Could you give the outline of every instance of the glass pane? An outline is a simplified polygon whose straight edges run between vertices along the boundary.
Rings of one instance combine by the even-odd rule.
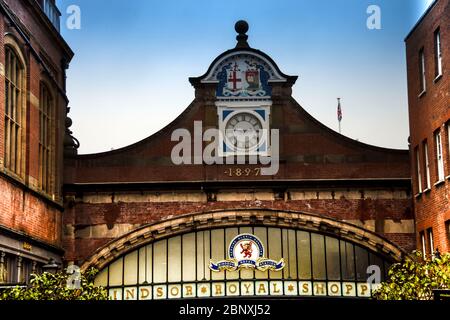
[[[265,249],[265,254],[267,258],[267,228],[263,227],[255,227],[254,229],[254,233],[261,241],[262,242]],[[255,272],[255,277],[258,279],[267,279],[268,277],[268,271],[264,271],[264,272],[257,270]]]
[[[241,269],[240,272],[240,278],[243,279],[253,279],[254,277],[254,271],[251,269]],[[242,234],[244,233],[253,234],[253,229],[250,227],[240,227],[239,229],[239,233]]]
[[[309,232],[301,231],[297,231],[297,243],[298,265],[298,269],[299,279],[311,279],[311,259],[310,236]]]
[[[124,273],[124,285],[129,285],[138,283],[137,282],[137,267],[138,251],[135,251],[125,256]]]
[[[296,231],[294,230],[288,230],[288,259],[287,264],[289,271],[289,277],[293,279],[297,279],[297,262],[296,241]]]
[[[355,264],[354,257],[353,244],[350,243],[345,241],[340,241],[341,245],[341,262],[342,274],[343,280],[355,280]]]
[[[167,240],[162,240],[154,243],[153,251],[154,249],[153,266],[154,270],[153,279],[154,283],[161,283],[166,282],[167,278]]]
[[[356,266],[357,281],[366,281],[367,279],[368,256],[368,252],[366,250],[359,246],[355,245]]]
[[[195,233],[191,233],[183,235],[183,246],[182,244],[183,252],[183,281],[195,281],[196,276],[195,271],[196,273],[196,261],[195,244],[196,246],[195,239]]]
[[[168,242],[168,282],[181,282],[181,236],[177,236],[169,239]]]
[[[328,280],[340,280],[341,276],[340,275],[340,267],[339,244],[339,240],[335,238],[330,237],[326,237],[326,254],[327,274]]]
[[[225,237],[224,230],[222,229],[214,229],[216,230],[211,230],[211,243],[213,244],[211,248],[211,259],[216,262],[225,258],[225,244],[224,246]],[[224,279],[224,273],[222,272],[213,272],[212,275],[212,280],[219,280]]]
[[[147,245],[139,250],[139,283],[151,283],[152,281],[152,245]]]
[[[282,234],[282,248],[283,252],[282,256],[284,259],[286,264],[283,270],[282,269],[283,278],[288,279],[289,279],[290,270],[289,255],[288,235],[288,231],[287,229],[283,229],[281,230]]]
[[[268,231],[268,245],[266,251],[267,249],[268,258],[278,261],[282,258],[282,247],[281,242],[282,238],[281,229],[275,228],[269,228]],[[281,279],[283,275],[282,272],[270,271],[269,272],[269,277],[272,279]]]
[[[312,253],[313,278],[316,280],[325,280],[326,278],[325,257],[324,236],[319,234],[311,233]]]
[[[94,284],[95,286],[100,287],[100,286],[105,287],[108,285],[108,267],[106,267],[106,268],[99,272],[99,274],[95,277]]]
[[[383,271],[384,265],[383,261],[378,255],[371,253],[369,253],[369,257],[370,261],[369,260],[370,265],[374,265],[378,267],[380,272],[380,280],[381,282],[384,281],[384,269]]]
[[[198,263],[197,270],[197,280],[200,281],[205,280],[209,280],[211,272],[209,268],[210,254],[210,231],[203,231],[197,233],[197,259]]]
[[[228,247],[231,242],[231,240],[239,234],[239,232],[238,228],[229,228],[225,229],[225,244],[226,246],[225,248],[228,252]],[[238,279],[239,277],[239,271],[232,271],[234,272],[225,271],[226,275],[226,279]],[[227,252],[226,251],[226,255],[227,259],[229,257],[229,253]]]
[[[123,265],[123,258],[121,258],[113,262],[109,267],[109,286],[118,286],[122,285]]]

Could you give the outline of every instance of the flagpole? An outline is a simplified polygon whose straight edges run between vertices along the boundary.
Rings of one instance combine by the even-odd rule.
[[[341,125],[342,115],[342,111],[340,102],[341,98],[337,98],[338,102],[338,107],[337,112],[338,124],[339,132],[341,135]]]

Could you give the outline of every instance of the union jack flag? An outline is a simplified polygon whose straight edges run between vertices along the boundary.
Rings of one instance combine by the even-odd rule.
[[[342,119],[342,111],[340,102],[340,98],[338,98],[337,116],[339,123]]]

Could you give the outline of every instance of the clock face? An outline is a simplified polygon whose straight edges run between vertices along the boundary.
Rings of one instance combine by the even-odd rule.
[[[260,139],[259,138],[262,127],[260,120],[254,115],[249,113],[240,113],[231,117],[226,124],[225,129],[225,134],[228,147],[229,145],[233,150],[246,151],[251,150],[257,147]]]

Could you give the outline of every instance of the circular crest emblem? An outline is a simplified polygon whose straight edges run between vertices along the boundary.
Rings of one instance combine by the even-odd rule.
[[[228,250],[230,259],[235,259],[238,261],[246,260],[250,260],[256,262],[260,258],[264,257],[264,248],[261,241],[255,236],[251,234],[241,234],[232,239]]]

